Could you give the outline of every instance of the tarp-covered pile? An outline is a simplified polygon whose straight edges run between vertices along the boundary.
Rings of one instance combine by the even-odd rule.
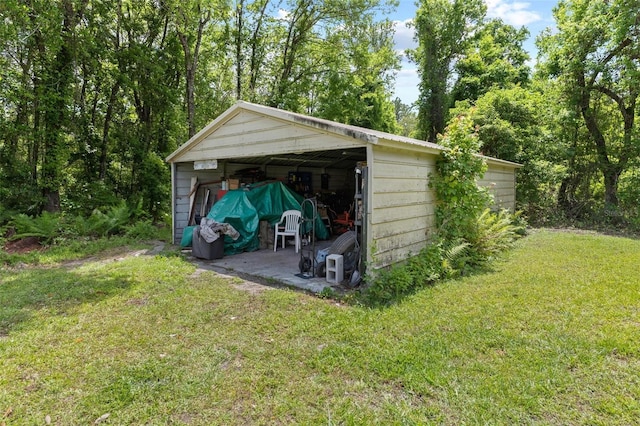
[[[245,251],[256,251],[259,247],[259,224],[261,220],[268,221],[272,227],[279,221],[283,212],[287,210],[299,210],[304,199],[280,182],[254,185],[249,191],[243,189],[230,191],[213,206],[207,217],[221,223],[227,223],[237,230],[241,236],[234,242],[229,236],[225,236],[225,255],[235,254]],[[323,221],[313,211],[305,211],[303,217],[317,217],[314,224],[316,239],[329,239],[329,234]],[[311,209],[311,203],[304,203]],[[303,233],[310,231],[302,229]]]

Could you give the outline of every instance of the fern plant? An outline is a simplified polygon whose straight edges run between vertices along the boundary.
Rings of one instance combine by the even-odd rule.
[[[449,248],[443,250],[442,257],[442,264],[443,276],[448,277],[463,275],[469,257],[468,253],[471,245],[467,242],[463,240],[458,240],[451,244]]]
[[[45,211],[39,216],[35,217],[31,217],[24,214],[18,214],[10,221],[15,230],[15,234],[10,239],[15,240],[30,237],[35,237],[39,239],[42,244],[50,244],[61,232],[61,215],[56,213],[50,213]]]
[[[98,209],[95,209],[88,220],[88,229],[90,232],[99,236],[104,236],[113,235],[123,231],[130,222],[132,213],[127,203],[123,201],[117,205],[110,207],[105,213]]]
[[[480,261],[484,261],[509,248],[524,232],[524,225],[518,222],[518,214],[515,215],[504,209],[497,212],[493,212],[489,209],[485,209],[476,220],[476,232],[470,242],[476,255],[478,256]]]

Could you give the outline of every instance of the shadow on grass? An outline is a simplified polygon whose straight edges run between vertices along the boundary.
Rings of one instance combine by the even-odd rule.
[[[99,272],[80,272],[63,268],[51,269],[34,268],[26,270],[12,276],[4,278],[0,285],[0,336],[6,335],[31,319],[35,312],[45,310],[52,316],[63,315],[71,309],[85,303],[92,303],[113,296],[134,285],[130,275],[114,272],[107,274]]]

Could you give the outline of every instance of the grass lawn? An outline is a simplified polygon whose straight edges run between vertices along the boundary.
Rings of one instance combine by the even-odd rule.
[[[139,256],[69,265],[44,265],[0,271],[0,424],[176,424],[199,425],[222,424],[576,424],[629,425],[640,419],[640,240],[593,235],[540,231],[520,241],[489,273],[434,285],[385,310],[351,306],[293,291],[261,287],[201,270],[177,256]]]

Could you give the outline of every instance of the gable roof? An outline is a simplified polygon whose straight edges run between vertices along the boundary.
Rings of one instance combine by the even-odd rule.
[[[238,100],[234,105],[230,107],[166,158],[166,162],[176,162],[184,154],[195,147],[239,114],[246,111],[308,128],[315,129],[324,134],[332,134],[344,138],[352,139],[362,142],[363,146],[369,144],[380,145],[432,153],[436,154],[445,149],[443,146],[430,142],[356,126],[349,125],[266,106]],[[489,157],[484,157],[487,161],[513,167],[521,167],[518,164]]]

